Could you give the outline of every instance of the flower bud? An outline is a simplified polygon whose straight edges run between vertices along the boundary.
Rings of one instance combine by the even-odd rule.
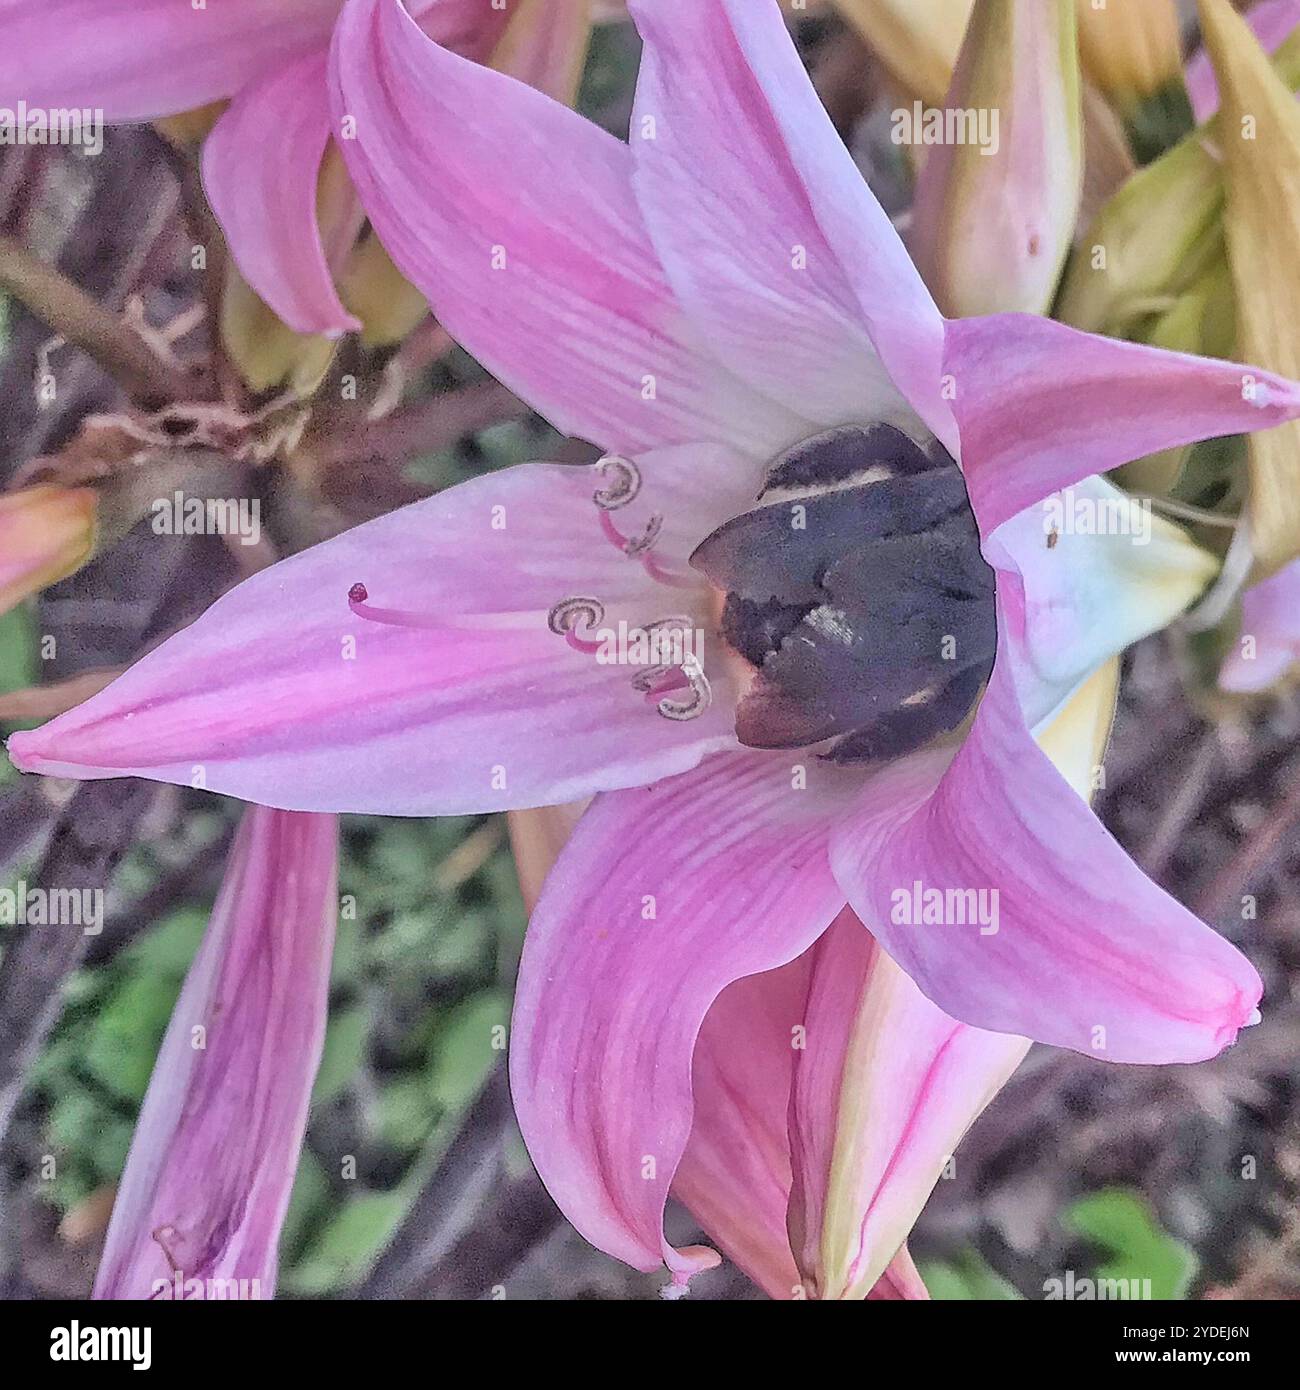
[[[979,143],[943,143],[930,150],[920,175],[914,211],[912,246],[917,264],[944,312],[958,317],[1005,311],[1047,312],[1077,223],[1082,177],[1080,84],[1072,0],[977,0],[946,102],[945,118],[989,114],[977,128],[990,138]]]
[[[25,598],[79,569],[93,554],[98,496],[92,488],[71,489],[43,484],[0,496],[0,612],[7,611]]]
[[[1221,119],[1217,116],[1129,178],[1105,205],[1079,243],[1068,267],[1054,315],[1074,327],[1121,337],[1142,337],[1153,318],[1162,314],[1223,257],[1224,178],[1219,162]],[[1299,32],[1281,44],[1273,58],[1276,75],[1288,93],[1300,88],[1300,36]]]
[[[1300,375],[1300,270],[1295,257],[1300,240],[1300,108],[1244,20],[1223,0],[1201,0],[1200,13],[1205,44],[1217,76],[1221,97],[1217,142],[1226,186],[1225,227],[1229,262],[1236,296],[1237,356],[1288,376]],[[1300,422],[1249,435],[1251,540],[1260,570],[1269,574],[1300,555]]]
[[[1084,69],[1093,83],[1124,113],[1133,110],[1139,103],[1181,77],[1181,49],[1178,19],[1174,0],[1077,0],[1080,51]]]

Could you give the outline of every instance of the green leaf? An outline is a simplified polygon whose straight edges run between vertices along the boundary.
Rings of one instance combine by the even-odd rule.
[[[321,1062],[313,1089],[311,1105],[316,1106],[327,1104],[339,1096],[358,1071],[364,1058],[370,1020],[368,1010],[360,1005],[352,1005],[334,1012],[328,1023]]]
[[[430,969],[440,977],[461,977],[476,972],[487,960],[486,951],[491,935],[481,914],[467,911],[446,922],[434,932],[426,947]]]
[[[154,977],[141,974],[129,976],[110,994],[88,1037],[82,1065],[107,1091],[138,1106],[142,1100],[152,1072],[160,1043],[179,991],[179,981],[173,977]]]
[[[64,1210],[75,1205],[104,1183],[117,1181],[124,1167],[134,1127],[129,1120],[106,1109],[97,1097],[73,1083],[53,1101],[47,1124],[47,1139],[56,1155],[56,1175],[50,1195]]]
[[[973,1249],[966,1249],[950,1262],[937,1261],[921,1262],[917,1267],[934,1301],[995,1301],[1015,1300],[1021,1297],[1017,1290],[1005,1280]]]
[[[430,1134],[435,1117],[435,1111],[426,1086],[418,1076],[403,1076],[384,1087],[378,1098],[377,1119],[379,1132],[385,1142],[398,1150],[414,1150],[424,1143]]]
[[[32,685],[36,679],[36,633],[32,612],[28,605],[21,604],[0,616],[0,693],[6,693]],[[13,782],[20,775],[7,757],[0,757],[0,787]],[[13,723],[10,728],[26,728],[39,720]]]
[[[1161,1229],[1149,1205],[1138,1194],[1122,1189],[1109,1189],[1083,1197],[1072,1204],[1063,1216],[1065,1226],[1097,1245],[1108,1258],[1095,1269],[1097,1281],[1125,1281],[1121,1286],[1126,1292],[1141,1291],[1140,1296],[1163,1300],[1183,1299],[1198,1267],[1196,1253]],[[1149,1281],[1149,1293],[1144,1288],[1144,1281]]]
[[[413,1198],[413,1192],[399,1191],[360,1193],[346,1200],[301,1261],[285,1272],[281,1285],[283,1291],[302,1296],[320,1295],[360,1280],[390,1239]]]
[[[499,1043],[504,1040],[509,1017],[509,1000],[502,990],[484,990],[451,1011],[435,1035],[430,1052],[428,1071],[429,1094],[447,1109],[461,1109],[473,1099],[503,1054]]]
[[[359,982],[362,974],[362,935],[360,922],[354,917],[340,917],[337,923],[334,950],[331,963],[330,986],[334,989]],[[342,887],[341,897],[346,898],[351,890]]]
[[[146,934],[135,941],[122,953],[121,961],[131,972],[178,982],[183,980],[194,958],[208,923],[209,915],[205,909],[193,905],[173,909]]]
[[[328,1179],[321,1163],[309,1148],[304,1147],[301,1153],[289,1204],[281,1234],[280,1245],[281,1252],[292,1251],[305,1242],[312,1226],[328,1215],[332,1201]]]
[[[36,637],[34,617],[31,608],[25,604],[19,605],[0,616],[0,693],[8,693],[32,685],[36,679]]]

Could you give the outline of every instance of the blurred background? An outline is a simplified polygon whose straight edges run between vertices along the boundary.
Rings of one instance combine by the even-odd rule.
[[[1154,1279],[1154,1297],[1293,1297],[1300,1293],[1300,997],[1300,704],[1290,691],[1246,704],[1214,695],[1199,640],[1174,631],[1130,652],[1098,813],[1151,876],[1245,947],[1267,982],[1266,1020],[1220,1059],[1194,1068],[1115,1067],[1037,1048],[964,1142],[914,1234],[912,1249],[935,1298],[1037,1298],[1059,1272]],[[491,1024],[506,1022],[526,917],[502,818],[406,821],[345,817],[339,891],[357,905],[339,924],[327,1042],[282,1252],[281,1297],[470,1298],[474,1297],[653,1298],[662,1276],[638,1276],[589,1248],[563,1221],[537,1180],[515,1132]],[[239,808],[205,792],[121,781],[72,785],[22,777],[0,764],[0,879],[110,885],[102,934],[0,932],[0,1297],[82,1297],[89,1291],[114,1191],[163,1030],[211,906]],[[400,364],[403,407],[381,420],[342,431],[319,410],[288,467],[251,469],[245,478],[280,552],[483,471],[531,458],[587,459],[593,451],[559,438],[458,351],[428,333]],[[111,130],[97,160],[68,149],[0,148],[0,233],[24,244],[109,310],[183,324],[202,296],[188,260],[197,195],[176,144],[151,128]],[[200,611],[266,553],[250,557],[216,536],[159,536],[141,521],[74,575],[0,618],[0,705],[5,732],[53,713],[31,690],[120,667]],[[65,449],[89,414],[113,409],[118,390],[88,355],[51,343],[50,329],[0,292],[0,483]],[[888,141],[887,73],[853,26],[823,5],[798,23],[800,45],[830,112],[888,210],[903,214],[910,193],[905,155]],[[625,133],[637,63],[636,34],[620,23],[596,30],[578,105],[614,132]],[[330,369],[388,381],[396,352],[350,346]],[[692,1291],[704,1299],[758,1296],[732,1267],[700,1276]],[[1184,113],[1157,106],[1146,112],[1156,149],[1177,136]],[[34,389],[54,353],[58,390],[51,402]],[[677,1211],[669,1232],[680,1244],[691,1222]],[[1245,895],[1259,904],[1254,921],[1241,920]],[[352,1154],[356,1178],[336,1177]]]

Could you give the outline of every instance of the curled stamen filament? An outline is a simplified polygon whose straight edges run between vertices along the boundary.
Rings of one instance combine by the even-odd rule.
[[[689,698],[680,701],[669,698],[661,698],[657,705],[658,712],[664,717],[679,721],[694,719],[705,712],[712,703],[712,691],[711,686],[697,658],[689,655],[679,669],[680,675],[691,692]]]
[[[643,479],[634,461],[619,455],[606,455],[596,466],[609,481],[608,485],[593,494],[593,500],[599,511],[601,528],[608,541],[630,558],[638,559],[653,580],[668,587],[695,588],[699,584],[695,578],[674,573],[662,565],[653,555],[653,549],[660,536],[664,522],[663,514],[652,514],[639,536],[627,536],[614,525],[609,513],[628,505],[640,494]]]
[[[589,630],[598,627],[605,617],[605,606],[595,598],[577,596],[563,600],[552,608],[548,616],[548,626],[555,634],[564,636],[569,645],[578,651],[591,655],[600,650],[602,643],[580,636],[576,630],[581,626]]]
[[[632,677],[633,688],[644,693],[662,716],[676,720],[690,720],[703,713],[712,702],[712,690],[698,657],[689,651],[679,662],[648,667]],[[579,652],[594,654],[601,651],[604,643],[580,635],[578,629],[593,630],[604,621],[606,609],[599,600],[591,597],[574,596],[557,603],[548,614],[548,626],[553,633],[564,636],[569,645]],[[689,630],[690,619],[683,616],[672,616],[655,621],[645,631],[649,633],[679,629]],[[668,698],[672,693],[688,688],[690,694],[682,700]]]
[[[569,631],[564,634],[566,642],[575,650],[585,654],[594,654],[601,650],[602,645],[601,641],[583,638],[573,631]]]
[[[636,688],[643,691],[647,703],[657,705],[663,696],[687,687],[689,682],[681,667],[670,668],[660,666],[640,674],[633,682]]]
[[[664,518],[658,514],[653,515],[640,536],[628,537],[618,530],[606,510],[601,510],[599,514],[603,533],[612,544],[630,558],[638,559],[651,578],[664,586],[685,589],[698,588],[699,581],[692,577],[677,574],[664,567],[654,554],[652,548],[658,539],[662,529]]]
[[[607,510],[602,509],[599,514],[601,527],[607,539],[629,557],[643,558],[659,537],[663,524],[663,516],[658,514],[652,515],[641,534],[634,537],[625,536],[614,524]]]
[[[689,658],[681,667],[659,667],[643,673],[633,682],[637,689],[643,690],[646,701],[655,706],[662,716],[683,722],[698,717],[713,703],[711,685],[695,658]],[[664,698],[682,689],[691,689],[692,695],[688,700],[680,701]]]
[[[637,496],[641,487],[641,475],[635,463],[620,455],[607,455],[598,461],[597,467],[601,474],[610,480],[605,488],[597,490],[593,496],[594,503],[604,511],[614,510],[627,505]]]
[[[652,552],[637,556],[651,578],[657,582],[668,587],[691,589],[699,587],[699,579],[678,574],[664,568]]]

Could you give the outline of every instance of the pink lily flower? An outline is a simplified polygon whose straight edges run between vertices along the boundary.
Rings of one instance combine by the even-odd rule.
[[[182,989],[162,1044],[115,1201],[93,1296],[104,1299],[233,1297],[272,1297],[277,1273],[277,1244],[295,1174],[323,1040],[337,901],[337,824],[334,816],[297,814],[252,806],[241,823],[207,932]],[[226,1291],[213,1290],[210,1281],[221,1281]]]
[[[203,176],[209,199],[244,278],[295,331],[336,336],[359,326],[340,299],[334,284],[364,216],[354,196],[331,209],[324,235],[318,216],[318,178],[330,139],[326,75],[328,46],[345,0],[223,0],[198,8],[188,0],[0,0],[0,91],[10,106],[22,98],[30,107],[99,109],[109,123],[151,120],[230,99],[203,146]],[[489,0],[412,0],[408,10],[432,38],[478,62],[488,60],[519,5],[502,7]],[[543,85],[568,68],[564,53],[521,54],[521,74]],[[583,8],[587,0],[558,0],[557,9]],[[557,15],[555,34],[567,32]]]
[[[518,989],[511,1066],[518,1114],[538,1170],[577,1228],[602,1249],[646,1270],[666,1261],[679,1282],[717,1257],[666,1243],[661,1212],[673,1181],[711,1233],[752,1270],[761,1258],[726,1221],[741,1162],[766,1175],[774,1229],[788,1184],[792,1260],[762,1281],[775,1290],[794,1267],[823,1296],[869,1289],[900,1247],[940,1136],[960,1131],[1034,1038],[1119,1062],[1191,1061],[1214,1055],[1254,1018],[1261,984],[1247,960],[1142,875],[1043,753],[1032,735],[1110,655],[1165,621],[1124,578],[1126,540],[1046,532],[1041,502],[1137,456],[1209,436],[1270,426],[1300,415],[1300,387],[1263,371],[1094,337],[1023,314],[944,321],[818,103],[774,3],[644,0],[631,6],[646,45],[629,147],[533,90],[432,44],[395,0],[350,0],[331,49],[335,122],[353,179],[388,250],[456,338],[554,423],[611,451],[595,470],[539,464],[484,477],[348,533],[254,577],[80,708],[9,742],[21,769],[75,777],[139,776],[188,783],[286,808],[444,815],[596,798],[558,862],[533,916]],[[621,621],[629,631],[705,633],[705,653],[619,666],[598,658]],[[832,1155],[824,1117],[859,1074],[877,1078],[871,1125]],[[996,930],[935,922],[925,900],[998,890]],[[875,1067],[872,1040],[900,1036],[924,1012],[921,1042]],[[753,1065],[765,1038],[784,1038],[794,1075]],[[941,636],[956,636],[954,667],[932,665]],[[807,1049],[790,1047],[791,1017],[806,1031]]]
[[[1245,13],[1245,18],[1264,50],[1273,54],[1300,23],[1300,0],[1260,0]],[[1202,46],[1186,64],[1184,77],[1195,120],[1199,125],[1211,118],[1219,107],[1219,94],[1217,78],[1208,54]]]

